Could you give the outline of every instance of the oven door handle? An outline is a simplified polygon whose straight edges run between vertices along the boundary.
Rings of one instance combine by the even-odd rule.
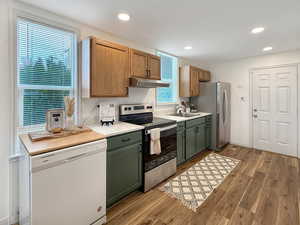
[[[174,124],[176,125],[172,125],[167,127],[160,128],[160,132],[161,132],[172,129],[177,127],[177,124]],[[146,134],[150,134],[151,133],[151,129],[149,130],[148,131],[147,129]]]

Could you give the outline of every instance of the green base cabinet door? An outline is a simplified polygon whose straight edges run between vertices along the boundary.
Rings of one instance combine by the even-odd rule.
[[[212,130],[211,127],[207,127],[206,130],[206,148],[211,149],[211,134]]]
[[[107,151],[107,206],[110,206],[117,201],[131,192],[141,187],[142,183],[142,143],[137,143],[128,146]]]
[[[186,159],[190,159],[191,158],[196,154],[197,144],[197,138],[196,140],[197,132],[197,127],[194,127],[186,129]]]
[[[177,165],[181,164],[181,163],[185,162],[185,157],[186,159],[185,154],[185,130],[179,130],[181,131],[177,131]]]
[[[212,137],[212,116],[210,115],[211,116],[207,116],[206,119],[206,148],[211,149]]]
[[[197,126],[196,141],[197,143],[196,154],[202,151],[202,150],[206,149],[206,124],[204,123],[205,124],[201,124]]]

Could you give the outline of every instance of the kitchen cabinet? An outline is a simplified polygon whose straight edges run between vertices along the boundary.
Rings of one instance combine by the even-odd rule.
[[[129,81],[128,83],[129,71],[129,49],[128,47],[102,40],[97,39],[93,37],[87,39],[82,41],[82,96],[87,98],[92,97],[123,97],[128,96],[128,89]]]
[[[206,139],[205,128],[205,124],[200,124],[198,125],[193,127],[186,130],[186,157],[187,159],[191,158],[206,148]]]
[[[179,85],[179,93],[180,97],[190,97],[197,96],[200,94],[199,83],[199,72],[198,68],[188,65],[186,65],[180,68]]]
[[[203,82],[207,82],[211,80],[211,75],[210,71],[208,71],[202,70],[201,73],[199,80],[199,81]]]
[[[178,148],[177,155],[178,165],[185,161],[191,158],[205,149],[210,147],[211,143],[211,116],[206,116],[199,118],[193,119],[178,123],[178,127],[177,148]],[[182,132],[182,129],[180,127],[184,126],[185,123],[185,132]],[[180,146],[184,142],[185,147]],[[179,139],[183,137],[183,141]],[[184,155],[184,160],[183,158]]]
[[[196,67],[189,65],[183,65],[185,66],[179,68],[179,93],[180,97],[190,97],[199,96],[201,91],[199,86],[199,82],[207,82],[211,80],[211,76],[209,71],[206,71]]]
[[[198,74],[199,82],[205,81],[205,71],[200,69],[199,70]]]
[[[179,122],[177,125],[177,165],[179,165],[184,162],[185,162],[185,158],[186,158],[185,154],[186,150],[185,141],[186,137],[185,132],[185,122]]]
[[[138,50],[132,49],[130,49],[130,76],[132,76],[140,78],[147,78],[148,74],[148,54],[144,52]]]
[[[107,206],[110,206],[131,192],[136,190],[142,186],[142,135],[141,131],[135,132],[108,138],[107,165]]]
[[[193,157],[196,153],[197,139],[196,140],[197,132],[197,127],[193,127],[191,128],[187,128],[186,131],[186,160],[187,160]]]
[[[208,116],[206,116],[206,132],[205,130],[206,134],[205,132],[206,138],[206,148],[211,149],[212,139],[212,116],[210,115]]]
[[[161,70],[160,57],[158,56],[147,53],[134,49],[130,49],[130,76],[135,77],[147,79],[161,80]]]
[[[205,149],[206,149],[206,124],[204,123],[197,125],[196,136],[197,141],[196,148],[196,152],[195,152],[196,154],[200,152]]]
[[[148,62],[149,76],[148,78],[151,79],[160,80],[161,78],[161,66],[160,57],[158,56],[149,54],[148,58]]]

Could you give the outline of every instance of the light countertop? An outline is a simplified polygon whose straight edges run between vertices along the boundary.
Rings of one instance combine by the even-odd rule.
[[[139,125],[132,124],[124,122],[117,122],[113,124],[115,125],[107,126],[102,126],[99,124],[90,125],[89,128],[90,128],[96,132],[104,135],[107,137],[114,136],[127,133],[144,129],[144,127]]]
[[[156,116],[160,118],[174,120],[178,122],[190,120],[203,117],[206,116],[211,115],[211,113],[199,112],[199,115],[197,115],[190,117],[184,117],[169,115],[162,115]]]

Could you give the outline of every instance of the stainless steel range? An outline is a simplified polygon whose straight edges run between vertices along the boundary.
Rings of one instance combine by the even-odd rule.
[[[143,164],[144,182],[143,188],[145,192],[149,190],[167,178],[176,173],[177,140],[177,128],[176,121],[158,118],[153,117],[153,106],[148,104],[138,104],[134,105],[120,105],[120,115],[119,120],[125,122],[141,125],[145,127],[143,131]],[[158,155],[150,155],[150,144],[151,140],[150,136],[151,130],[155,128],[160,128],[160,133],[161,153]]]

